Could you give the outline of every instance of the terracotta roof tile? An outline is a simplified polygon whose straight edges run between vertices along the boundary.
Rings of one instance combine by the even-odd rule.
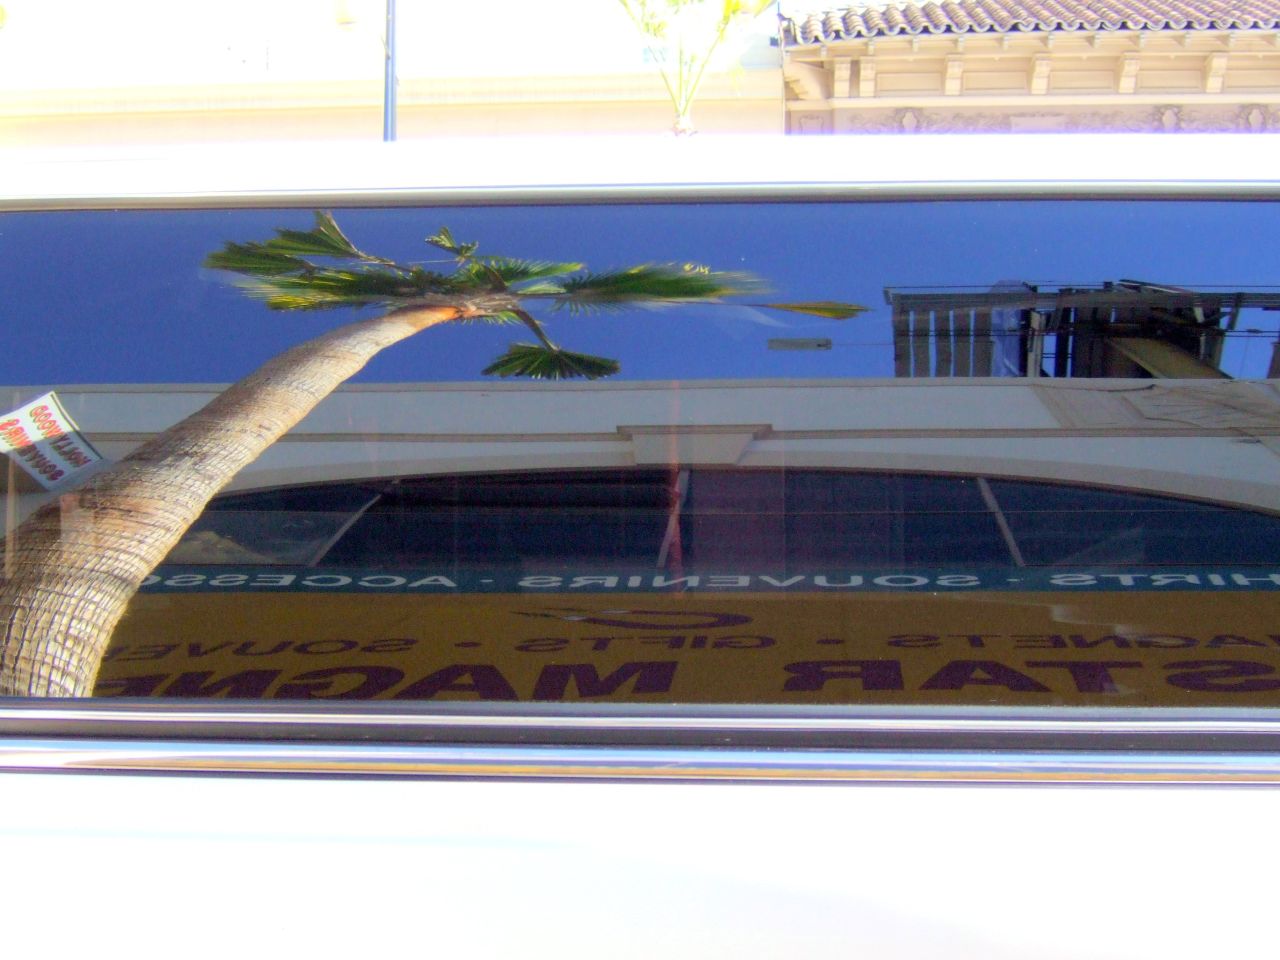
[[[1274,30],[1280,28],[1280,0],[947,0],[929,3],[906,2],[849,7],[785,20],[784,27],[789,43],[819,43],[863,37],[954,33],[1134,30]]]

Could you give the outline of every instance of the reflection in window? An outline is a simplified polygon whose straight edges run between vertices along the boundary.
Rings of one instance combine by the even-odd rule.
[[[1060,485],[991,481],[990,486],[1028,565],[1145,563],[1150,564],[1204,563],[1209,564],[1242,564],[1274,562],[1276,543],[1280,543],[1280,518],[1240,510],[1166,498]]]
[[[1255,564],[1272,562],[1280,534],[1280,517],[1170,498],[1059,484],[961,476],[806,469],[695,469],[590,470],[419,477],[316,485],[219,497],[168,560],[180,564],[270,564],[312,567],[429,566],[434,569],[501,568],[531,571],[590,568],[674,570],[748,565],[782,571],[861,566],[930,567],[949,565]]]

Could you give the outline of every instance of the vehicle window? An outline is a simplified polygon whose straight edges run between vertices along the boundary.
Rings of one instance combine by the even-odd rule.
[[[26,676],[24,693],[56,694],[64,659],[96,697],[437,702],[1025,707],[1271,706],[1280,687],[1279,285],[1262,239],[1280,232],[1280,208],[1270,201],[962,200],[740,202],[11,212],[0,216],[0,287],[10,321],[1,365],[7,643],[0,668]],[[147,445],[181,421],[167,447]]]

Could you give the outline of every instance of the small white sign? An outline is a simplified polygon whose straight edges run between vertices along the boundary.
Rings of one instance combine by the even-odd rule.
[[[6,454],[48,491],[62,487],[104,458],[80,432],[52,391],[31,401],[14,411],[0,415],[0,453]]]

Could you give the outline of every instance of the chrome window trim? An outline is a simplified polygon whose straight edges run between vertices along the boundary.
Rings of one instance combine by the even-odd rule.
[[[0,149],[0,211],[277,206],[728,201],[767,200],[1161,197],[1240,199],[1280,196],[1280,134],[1180,134],[1175,138],[1127,134],[947,135],[804,137],[728,136],[678,139],[670,137],[496,138],[368,144],[330,143],[273,145],[270,151],[237,146],[158,147],[92,151]]]
[[[33,738],[0,741],[0,772],[138,773],[374,777],[437,777],[480,779],[548,779],[652,781],[751,781],[888,783],[1238,785],[1280,783],[1280,755],[1274,752],[1231,753],[1054,751],[924,751],[695,748],[663,747],[638,748],[527,746],[232,743],[177,741],[55,740]]]
[[[980,183],[960,181],[881,183],[766,183],[699,185],[609,185],[597,187],[527,186],[480,188],[415,188],[354,190],[242,191],[214,194],[200,192],[139,196],[108,194],[34,200],[0,197],[0,212],[105,210],[287,208],[403,206],[496,206],[520,204],[555,205],[618,203],[907,201],[1000,199],[1007,200],[1105,200],[1109,199],[1260,200],[1280,198],[1280,183],[1227,181],[1182,181],[1154,183],[1131,180],[1108,181],[1030,181],[1019,183]]]
[[[1178,756],[1190,764],[1235,763],[1234,756],[1270,757],[1280,772],[1280,712],[1255,709],[1162,709],[850,707],[608,705],[606,710],[594,704],[390,703],[341,704],[152,701],[120,702],[11,700],[0,704],[0,770],[27,768],[15,746],[36,739],[51,756],[67,751],[79,766],[87,755],[104,757],[102,769],[113,769],[116,756],[136,750],[197,754],[218,744],[267,749],[301,747],[353,753],[354,763],[374,762],[380,746],[456,753],[461,758],[492,749],[597,751],[622,750],[640,756],[671,749],[696,758],[741,754],[730,764],[739,768],[748,754],[769,755],[774,764],[779,754],[844,756],[838,765],[880,764],[888,756],[901,755],[888,769],[894,776],[929,755],[939,762],[949,753],[978,755],[1022,771],[1031,757],[1058,757],[1071,765],[1084,755],[1133,760],[1135,775],[1156,755]],[[426,772],[439,772],[444,759],[432,753]],[[232,757],[227,772],[243,770]],[[307,768],[305,756],[288,760]]]
[[[339,707],[295,701],[277,701],[259,704],[232,701],[195,705],[190,700],[29,700],[10,698],[0,700],[0,732],[15,723],[126,723],[147,726],[187,723],[221,728],[261,722],[274,726],[330,727],[364,725],[405,728],[533,728],[571,730],[651,731],[655,730],[860,733],[891,732],[938,733],[962,731],[1029,734],[1091,733],[1186,734],[1224,733],[1280,735],[1280,712],[1243,708],[936,708],[916,706],[840,706],[795,708],[783,705],[654,706],[610,703],[602,714],[599,704],[513,704],[445,702],[401,703],[374,701]]]

